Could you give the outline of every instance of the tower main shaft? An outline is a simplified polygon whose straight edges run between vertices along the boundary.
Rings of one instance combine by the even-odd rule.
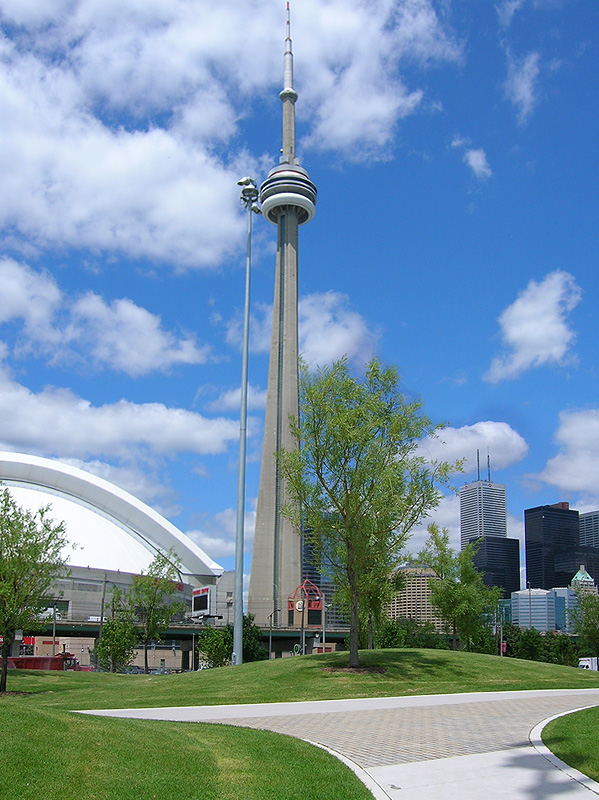
[[[263,216],[277,226],[277,248],[272,330],[263,447],[248,603],[248,611],[255,615],[257,624],[279,626],[287,598],[301,582],[301,537],[281,514],[281,508],[287,501],[286,487],[277,462],[277,452],[297,446],[289,427],[289,416],[297,417],[299,412],[298,389],[298,227],[312,218],[315,212],[316,188],[309,178],[307,171],[301,167],[295,153],[295,103],[298,98],[293,86],[293,59],[290,29],[289,3],[287,3],[287,19],[284,62],[284,85],[280,96],[283,106],[282,152],[279,165],[272,170],[259,190]]]

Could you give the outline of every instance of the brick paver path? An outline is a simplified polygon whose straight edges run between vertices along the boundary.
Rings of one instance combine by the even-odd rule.
[[[443,702],[443,698],[430,698],[430,704],[382,709],[291,714],[268,717],[245,716],[221,719],[228,724],[265,729],[294,736],[324,745],[346,756],[364,768],[497,751],[527,745],[529,731],[543,719],[561,712],[591,705],[599,705],[599,691],[590,693],[572,693],[538,696],[524,691],[516,698],[507,699],[499,694],[483,702],[470,700]]]

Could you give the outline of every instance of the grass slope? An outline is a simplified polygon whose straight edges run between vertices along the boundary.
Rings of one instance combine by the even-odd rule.
[[[234,800],[364,800],[372,796],[347,768],[327,753],[297,740],[266,732],[222,726],[97,718],[70,714],[73,709],[140,707],[265,702],[543,688],[599,688],[599,674],[560,666],[475,654],[425,650],[389,650],[360,653],[363,665],[383,668],[385,672],[357,673],[335,670],[347,664],[347,654],[294,658],[172,676],[150,676],[10,671],[8,690],[28,693],[0,697],[0,797],[14,797],[20,800],[64,800],[65,795],[94,800],[185,799]]]
[[[549,723],[542,732],[543,743],[564,762],[577,769],[599,783],[599,743],[597,737],[597,731],[599,727],[599,708],[593,708],[560,717]]]
[[[245,664],[241,666],[168,676],[116,675],[89,673],[10,673],[8,688],[36,693],[28,699],[49,706],[73,709],[116,708],[253,703],[449,693],[457,692],[599,687],[599,673],[555,665],[472,653],[435,650],[403,649],[360,652],[362,666],[381,667],[385,672],[357,673],[334,671],[347,665],[347,653],[341,653],[293,658]]]

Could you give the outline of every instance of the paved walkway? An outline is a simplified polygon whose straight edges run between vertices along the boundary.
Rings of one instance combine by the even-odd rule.
[[[554,797],[558,800],[583,800],[599,794],[599,785],[557,760],[544,747],[540,739],[541,722],[553,716],[575,709],[599,704],[599,689],[483,693],[248,705],[116,710],[83,712],[110,716],[195,722],[217,722],[264,729],[299,737],[329,749],[352,767],[378,799],[419,800],[423,798],[505,800],[540,800]]]

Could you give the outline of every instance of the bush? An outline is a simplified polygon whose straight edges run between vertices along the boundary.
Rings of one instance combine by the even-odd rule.
[[[381,626],[377,634],[377,646],[381,648],[397,648],[408,647],[432,649],[449,649],[449,645],[445,636],[437,632],[432,623],[428,622],[422,622],[412,619],[403,618],[403,619],[386,620]]]
[[[233,639],[234,629],[233,625],[229,624],[222,628],[207,628],[199,633],[198,638],[197,650],[201,659],[213,667],[220,667],[230,664],[233,647]],[[254,616],[250,614],[243,617],[243,662],[263,660],[268,658],[268,653],[261,643],[262,633],[260,629],[254,622]]]

